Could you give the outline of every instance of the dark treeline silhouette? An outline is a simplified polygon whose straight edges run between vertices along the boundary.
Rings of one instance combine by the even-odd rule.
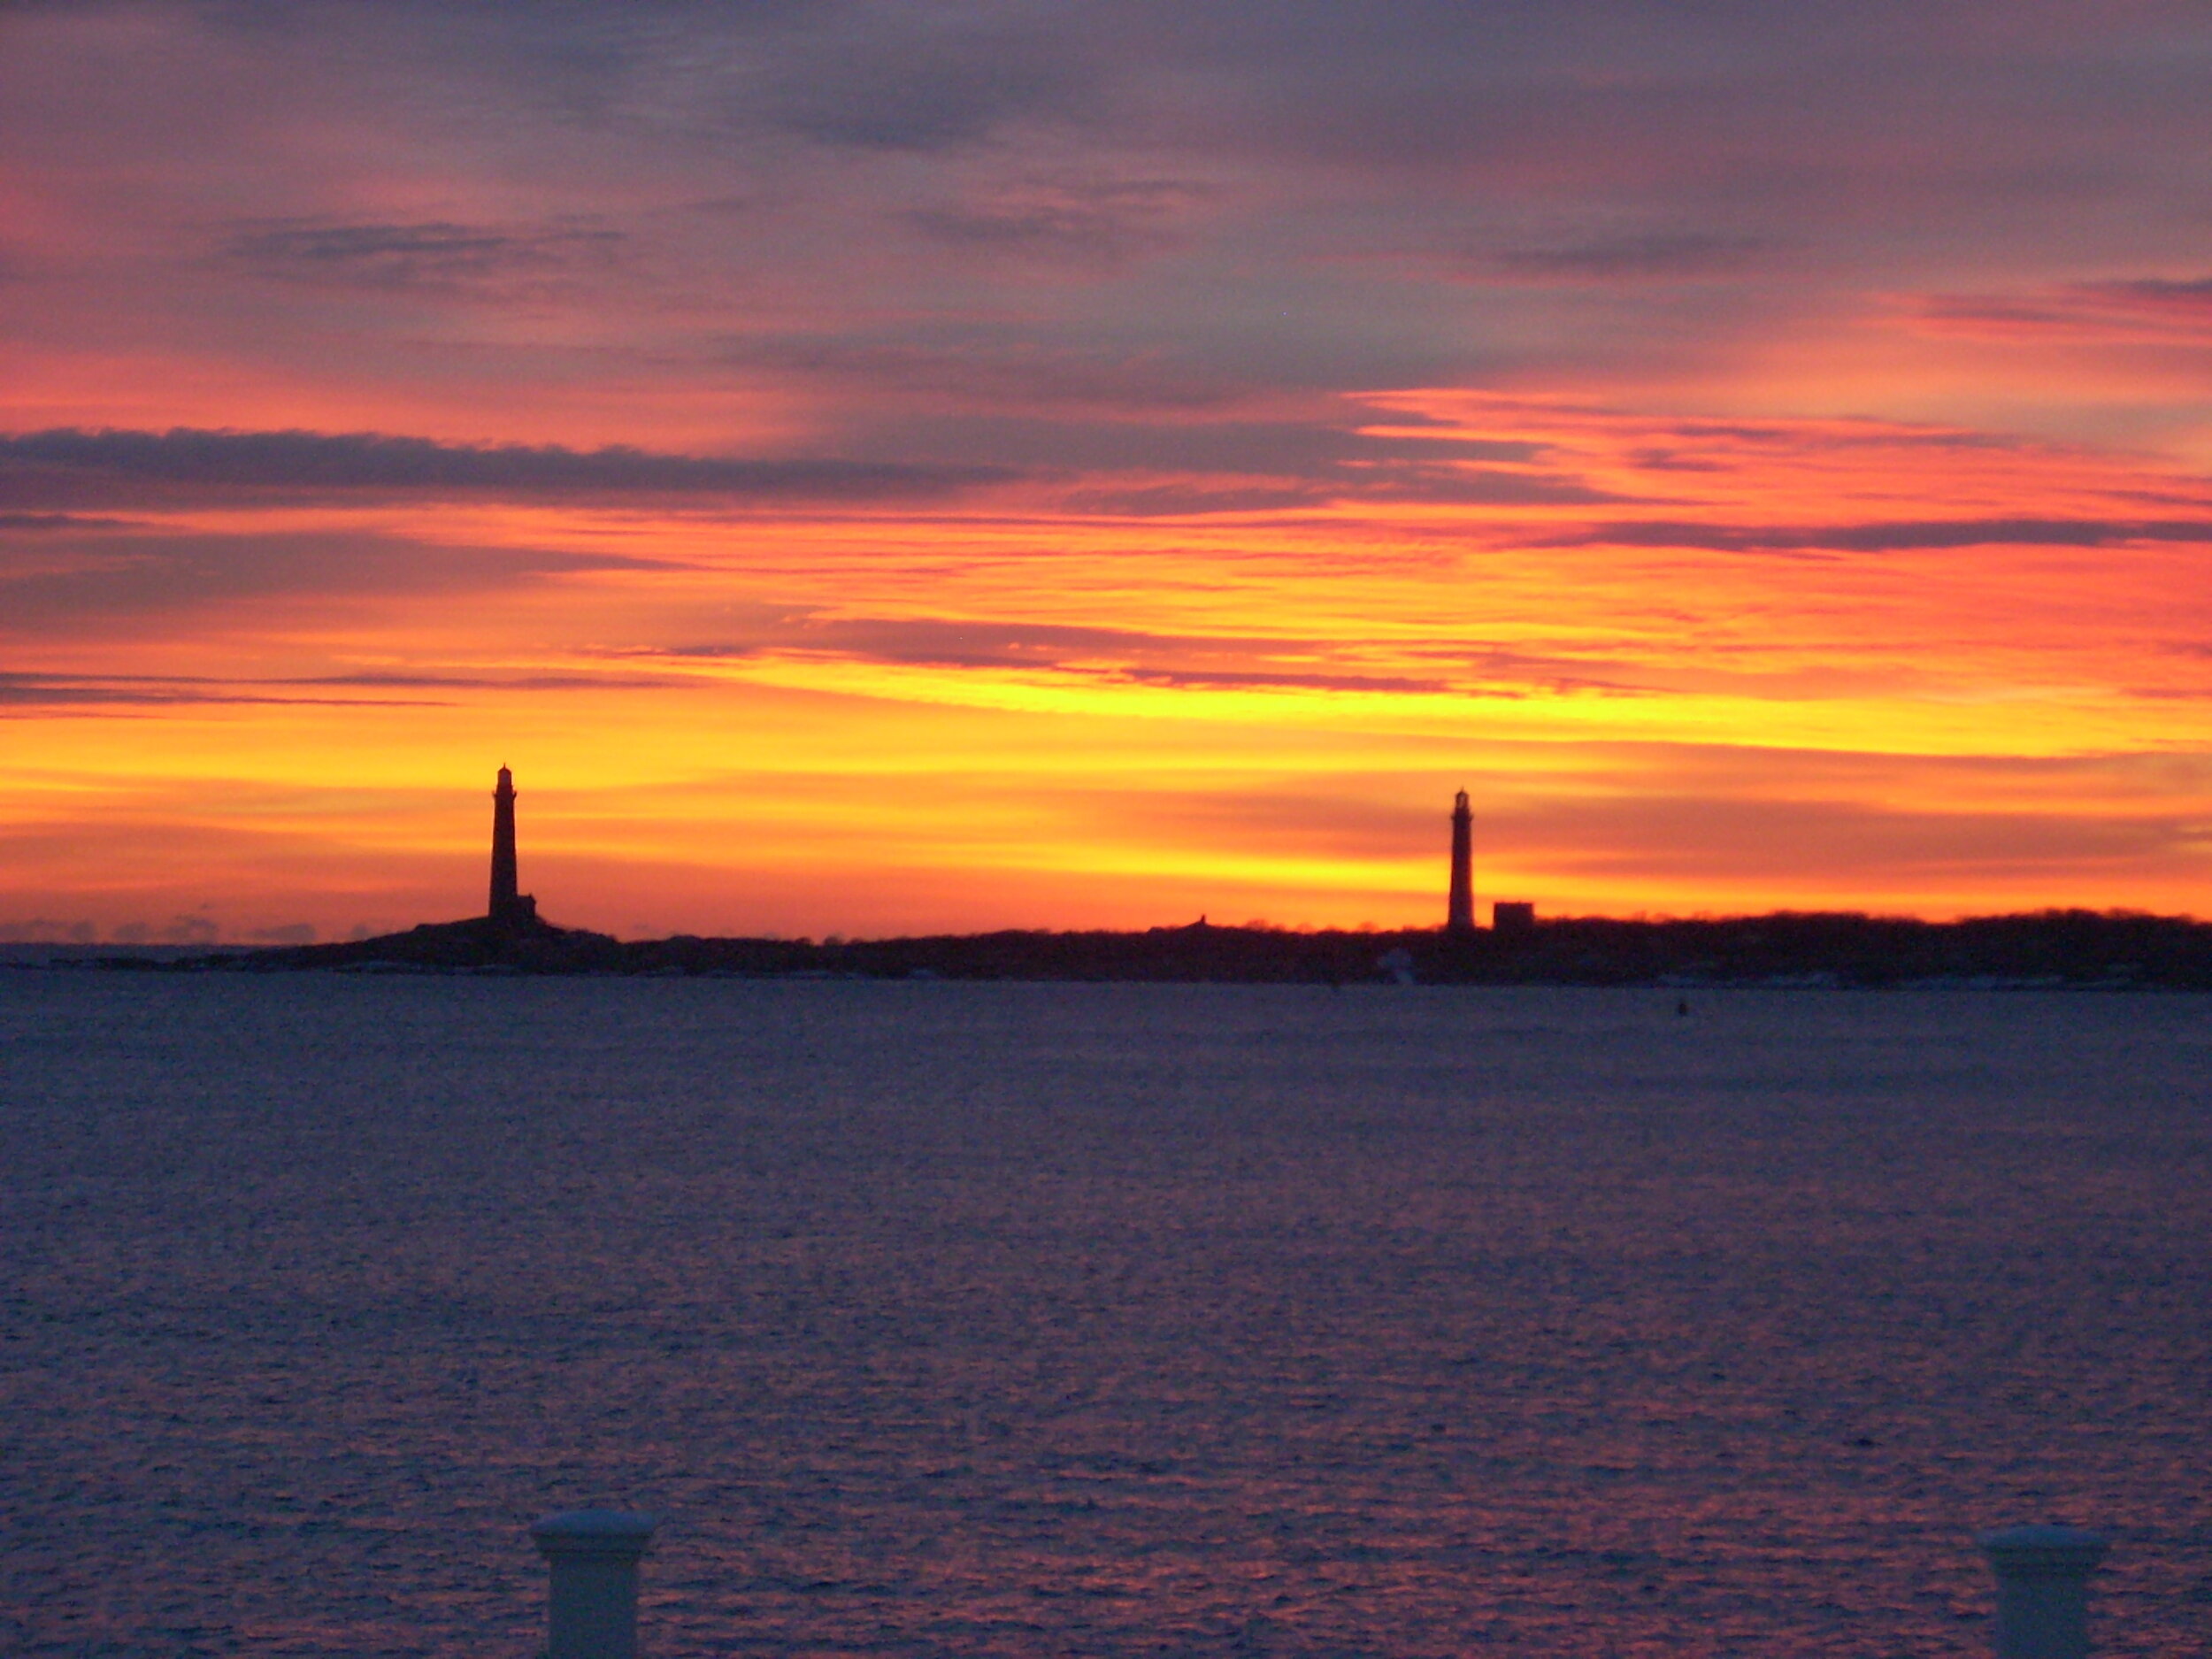
[[[2212,923],[2136,913],[2049,910],[1943,923],[1853,913],[1782,913],[1716,919],[1548,918],[1524,931],[1303,932],[1196,925],[1132,933],[1018,931],[848,941],[680,936],[634,942],[530,920],[519,927],[479,918],[358,941],[255,950],[171,965],[246,972],[315,968],[364,972],[447,971],[1118,981],[1619,985],[1827,985],[1862,987],[1934,983],[2212,989]]]

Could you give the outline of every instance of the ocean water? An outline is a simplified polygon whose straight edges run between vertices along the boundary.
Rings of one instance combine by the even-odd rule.
[[[2067,1518],[2114,1537],[2096,1607],[2101,1654],[2201,1655],[2212,1632],[2212,999],[2085,995],[1709,993],[1540,990],[214,977],[11,972],[0,987],[0,1654],[78,1659],[535,1654],[544,1585],[527,1523],[589,1502],[659,1513],[642,1622],[648,1655],[1951,1655],[1985,1651],[1989,1585],[1970,1535],[2016,1519]]]

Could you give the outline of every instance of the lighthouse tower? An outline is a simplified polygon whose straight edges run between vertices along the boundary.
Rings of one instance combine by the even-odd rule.
[[[1446,930],[1452,933],[1471,932],[1475,927],[1471,877],[1471,816],[1467,792],[1463,789],[1457,792],[1451,818],[1452,828],[1450,876]]]
[[[516,829],[514,804],[516,795],[510,769],[503,765],[497,772],[490,879],[488,918],[495,924],[514,926],[534,923],[536,916],[534,897],[518,893]]]

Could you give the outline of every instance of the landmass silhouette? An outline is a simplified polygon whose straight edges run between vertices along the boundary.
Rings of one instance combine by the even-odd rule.
[[[1834,987],[1943,985],[2038,987],[2212,989],[2212,923],[2135,912],[2055,910],[1941,922],[1851,912],[1783,912],[1715,919],[1538,918],[1527,902],[1500,902],[1490,929],[1474,924],[1467,795],[1454,801],[1447,922],[1438,929],[1294,931],[1194,924],[1133,932],[1025,930],[854,941],[680,936],[634,941],[548,923],[518,887],[514,790],[509,768],[497,772],[488,907],[484,915],[358,941],[226,952],[159,963],[134,957],[100,957],[96,965],[239,972],[484,972],[1345,984],[1372,983]]]
[[[1197,924],[1133,932],[1033,930],[840,941],[687,936],[630,941],[537,920],[503,925],[480,917],[363,941],[258,949],[172,964],[246,972],[312,969],[375,972],[440,972],[1329,984],[1385,983],[1704,987],[1894,987],[1917,984],[2027,987],[2212,989],[2212,925],[2181,917],[2070,910],[1940,922],[1851,913],[1783,913],[1714,919],[1546,918],[1524,930],[1294,931]]]

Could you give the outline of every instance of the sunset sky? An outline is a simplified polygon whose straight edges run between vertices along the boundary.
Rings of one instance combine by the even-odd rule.
[[[2202,4],[1563,0],[626,3],[17,4],[0,30],[0,937],[273,941],[380,931],[482,908],[494,770],[516,771],[525,886],[552,921],[611,931],[814,934],[1218,922],[1440,924],[1451,792],[1474,799],[1478,900],[1530,899],[1548,914],[1854,908],[1943,916],[2069,904],[2212,913],[2212,12]]]

